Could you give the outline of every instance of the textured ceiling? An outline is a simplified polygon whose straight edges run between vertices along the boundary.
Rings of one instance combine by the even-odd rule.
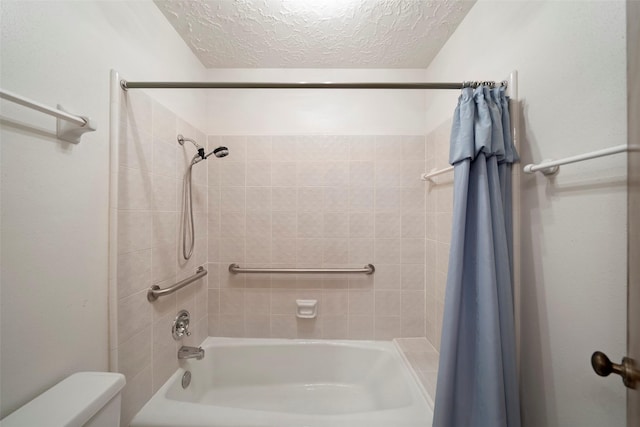
[[[426,68],[476,1],[442,0],[429,1],[423,0],[154,0],[161,11],[206,67],[211,68]]]

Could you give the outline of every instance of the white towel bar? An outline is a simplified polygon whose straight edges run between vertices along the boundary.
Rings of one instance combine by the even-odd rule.
[[[53,116],[57,118],[57,129],[56,134],[59,139],[73,143],[79,143],[82,135],[87,132],[91,132],[96,130],[96,125],[89,117],[73,115],[67,112],[62,106],[58,104],[56,109],[0,88],[0,98],[10,101],[15,103],[41,112]]]
[[[635,146],[620,145],[587,153],[557,160],[548,160],[538,164],[528,164],[523,169],[524,172],[530,174],[539,171],[545,175],[552,175],[560,171],[558,166],[582,161],[616,154],[639,149]]]
[[[434,177],[454,170],[454,169],[455,168],[452,166],[438,170],[432,170],[431,172],[422,174],[421,179],[425,181],[430,180]]]

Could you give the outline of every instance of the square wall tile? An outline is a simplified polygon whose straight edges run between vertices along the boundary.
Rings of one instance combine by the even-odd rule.
[[[119,169],[118,184],[118,209],[123,210],[149,210],[151,205],[152,200],[153,178],[151,174],[143,170],[121,166]]]
[[[322,260],[324,264],[335,265],[340,264],[344,264],[345,260],[348,256],[348,239],[324,239],[323,256]]]
[[[323,186],[341,186],[346,185],[349,181],[349,162],[343,161],[335,161],[333,162],[327,163],[324,171],[324,175]]]
[[[271,294],[270,290],[256,289],[246,289],[244,294],[245,298],[245,311],[246,315],[254,316],[259,315],[269,315],[271,312]]]
[[[272,158],[272,145],[270,136],[248,136],[246,142],[246,157],[247,161],[270,161]]]
[[[221,145],[226,146],[229,150],[229,155],[221,160],[223,161],[243,162],[247,161],[247,137],[243,136],[220,136],[219,139]]]
[[[400,316],[401,312],[401,298],[400,291],[392,290],[375,290],[375,316]]]
[[[375,182],[374,180],[375,172],[374,162],[349,162],[349,186],[355,188],[369,188],[374,187]]]
[[[322,307],[322,312],[323,316],[346,316],[348,313],[349,295],[347,290],[327,290],[325,289],[322,294],[322,299],[320,303]]]
[[[345,213],[328,212],[324,214],[324,237],[333,238],[346,238],[350,233],[350,222]]]
[[[268,187],[272,186],[271,185],[272,176],[271,163],[270,162],[262,161],[255,161],[253,162],[248,162],[246,166],[246,186]]]
[[[349,215],[349,236],[353,238],[373,238],[375,229],[374,222],[374,214],[371,212],[350,212]]]
[[[246,337],[262,338],[267,338],[271,337],[270,315],[246,315],[244,319],[245,327],[244,325],[245,332]]]
[[[118,298],[124,298],[142,290],[149,288],[151,285],[152,272],[151,265],[151,248],[139,251],[126,253],[118,256],[117,265],[117,276]]]
[[[145,328],[118,345],[118,360],[119,370],[129,381],[141,372],[150,364],[151,350],[151,326],[149,323]]]
[[[390,340],[396,337],[401,336],[401,320],[400,316],[376,316],[374,321],[375,325],[374,335],[376,340]]]
[[[368,316],[358,315],[350,315],[348,319],[348,339],[365,340],[369,340],[374,339],[374,318],[372,315]]]
[[[402,222],[400,213],[375,213],[375,238],[394,238],[401,237],[401,224]]]
[[[402,183],[403,171],[401,162],[395,162],[382,161],[376,162],[375,169],[375,182],[376,188],[396,187],[400,187]]]
[[[273,211],[271,214],[271,227],[269,228],[272,234],[273,238],[295,238],[297,234],[297,212],[289,212]],[[326,228],[326,221],[325,226]]]
[[[347,339],[349,334],[348,331],[348,317],[345,315],[337,316],[331,315],[329,316],[322,316],[321,321],[322,337],[325,339]]]
[[[324,190],[324,210],[327,212],[347,212],[351,207],[349,191],[347,188],[337,187],[326,187]],[[367,205],[367,200],[360,200],[357,205],[353,205],[353,210],[358,210],[357,208],[363,208],[359,210],[366,210],[363,206]],[[372,198],[372,193],[370,195]]]
[[[158,143],[169,144],[177,146],[177,133],[176,129],[177,123],[177,117],[173,112],[157,102],[153,101],[152,104],[152,118],[153,122],[152,127],[152,133],[155,145],[158,145]]]
[[[401,147],[402,145],[402,160],[407,161],[412,161],[418,159],[425,160],[426,149],[425,136],[406,136],[402,138]]]
[[[152,244],[152,216],[150,212],[122,211],[118,211],[118,252],[119,254],[151,248]]]
[[[374,277],[375,286],[376,290],[383,289],[400,289],[402,281],[404,278],[400,264],[387,264],[375,263],[376,270]]]
[[[296,182],[296,174],[297,168],[295,162],[288,162],[274,161],[271,165],[271,185],[275,187],[285,187],[290,186]],[[252,173],[254,169],[250,169],[250,173]]]
[[[375,157],[375,144],[373,143],[374,137],[358,136],[350,136],[346,137],[343,137],[348,144],[349,148],[349,160],[354,161],[373,161]]]
[[[244,212],[246,209],[246,191],[244,187],[236,187],[234,188],[221,188],[220,193],[220,212]]]
[[[297,158],[297,148],[296,137],[287,135],[285,136],[272,136],[272,159],[275,161],[281,161],[286,162],[288,161],[295,162]]]
[[[323,162],[307,162],[305,163],[298,163],[297,168],[297,185],[301,187],[313,187],[322,186],[324,183],[325,168],[326,164]]]
[[[388,136],[375,136],[375,161],[400,161],[402,158],[402,136]]]
[[[402,264],[423,264],[426,262],[425,257],[426,250],[425,247],[425,239],[402,239]]]
[[[246,187],[246,211],[264,211],[268,212],[271,211],[272,195],[269,187]]]

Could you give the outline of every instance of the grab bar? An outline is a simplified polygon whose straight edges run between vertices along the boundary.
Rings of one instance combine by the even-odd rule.
[[[229,265],[229,272],[234,273],[274,273],[281,274],[279,273],[290,274],[312,274],[316,273],[323,274],[340,274],[363,273],[369,275],[375,273],[375,268],[373,264],[368,264],[361,268],[320,268],[316,269],[308,268],[243,268],[234,263]]]
[[[168,288],[162,289],[157,285],[152,286],[149,290],[147,294],[147,298],[149,302],[157,301],[158,297],[170,294],[182,288],[207,275],[208,274],[207,270],[203,267],[199,266],[195,274],[179,282]]]

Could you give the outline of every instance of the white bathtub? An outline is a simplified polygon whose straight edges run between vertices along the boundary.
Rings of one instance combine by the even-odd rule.
[[[347,427],[426,427],[432,424],[432,409],[400,351],[392,342],[370,341],[327,341],[217,338],[209,337],[203,343],[206,353],[204,360],[190,360],[181,362],[181,367],[139,412],[131,423],[131,427],[250,427]],[[181,387],[181,380],[185,370],[191,371],[192,379],[186,390]]]

